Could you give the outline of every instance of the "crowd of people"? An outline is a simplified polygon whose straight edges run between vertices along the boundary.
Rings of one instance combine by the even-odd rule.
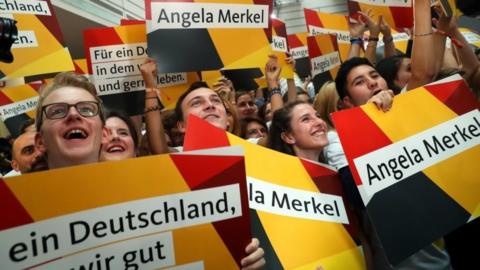
[[[461,74],[475,95],[480,100],[480,63],[474,50],[470,47],[458,28],[455,17],[446,17],[441,9],[435,8],[433,12],[438,13],[438,18],[432,20],[431,0],[416,0],[414,5],[415,25],[412,29],[410,47],[406,53],[399,53],[395,48],[390,28],[381,17],[375,22],[368,13],[359,13],[359,21],[350,26],[351,46],[348,59],[342,63],[334,81],[326,82],[313,97],[310,93],[311,83],[299,83],[292,79],[285,80],[279,77],[283,65],[295,65],[295,61],[289,57],[286,63],[280,63],[276,56],[271,55],[266,63],[264,73],[268,85],[267,89],[235,89],[229,78],[223,78],[211,86],[199,81],[191,84],[179,98],[173,111],[162,110],[160,98],[162,89],[156,85],[157,63],[149,57],[140,68],[146,85],[144,121],[144,127],[141,131],[131,118],[122,112],[106,110],[94,87],[85,77],[69,72],[58,74],[51,83],[45,86],[40,93],[35,122],[26,122],[12,145],[11,171],[6,177],[43,170],[181,151],[189,115],[194,115],[221,129],[228,131],[249,141],[303,159],[329,164],[338,170],[347,199],[360,225],[360,237],[368,269],[452,269],[452,261],[447,253],[442,239],[419,251],[397,266],[391,266],[381,249],[351,174],[347,160],[330,116],[333,112],[372,103],[380,110],[386,113],[395,105],[395,95],[455,73]],[[262,246],[257,239],[253,239],[246,249],[246,254],[241,263],[244,269],[260,269],[265,263]],[[383,37],[385,55],[377,64],[376,53],[380,33]],[[445,49],[446,38],[456,41],[452,49]],[[365,51],[363,50],[364,34],[368,30],[369,34]]]

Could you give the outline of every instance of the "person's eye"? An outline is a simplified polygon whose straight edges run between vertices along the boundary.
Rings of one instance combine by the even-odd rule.
[[[65,114],[66,110],[64,106],[60,105],[55,105],[48,107],[47,112],[47,114],[50,116],[57,116]]]
[[[28,146],[22,149],[22,154],[29,155],[31,155],[34,151],[34,146],[32,145],[33,146]]]
[[[354,85],[360,85],[364,83],[364,80],[362,79],[358,79],[360,80],[356,80],[354,83]]]
[[[126,137],[130,136],[130,133],[128,131],[124,130],[120,130],[119,132],[118,130],[118,134],[121,136],[125,136]]]
[[[191,102],[191,106],[194,107],[199,106],[201,104],[200,100],[195,100]]]

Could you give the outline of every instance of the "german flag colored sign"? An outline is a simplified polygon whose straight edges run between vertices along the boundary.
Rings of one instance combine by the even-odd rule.
[[[350,46],[350,40],[349,25],[348,18],[345,16],[336,14],[324,13],[309,9],[304,9],[308,33],[313,36],[321,34],[335,34],[337,38],[341,60],[344,61],[348,59],[348,54]]]
[[[299,77],[303,78],[311,76],[310,69],[310,61],[308,55],[308,50],[307,39],[308,33],[300,33],[288,35],[287,38],[289,47],[289,51],[291,55],[295,61],[295,70]]]
[[[314,163],[275,151],[246,141],[221,129],[213,126],[198,117],[191,115],[188,119],[184,148],[189,150],[232,145],[242,146],[245,150],[245,159],[249,197],[249,203],[253,235],[259,239],[265,251],[266,269],[314,269],[318,266],[328,269],[338,270],[349,269],[365,269],[363,257],[355,239],[356,233],[355,221],[345,204],[341,187],[341,183],[337,173],[329,167],[318,163]]]
[[[293,79],[294,74],[293,67],[285,63],[285,60],[288,55],[288,44],[286,26],[284,22],[278,19],[271,19],[272,27],[272,40],[271,44],[273,52],[277,55],[280,64],[282,68],[280,76],[282,78],[289,79]]]
[[[36,109],[39,96],[37,91],[41,87],[42,83],[32,83],[13,87],[5,88],[0,90],[0,118],[5,124],[12,136],[17,137],[19,134],[21,125],[27,120],[35,118]]]
[[[263,67],[269,53],[271,36],[270,15],[273,0],[239,0],[235,1],[215,0],[189,0],[183,1],[161,0],[145,0],[145,4],[147,24],[147,39],[150,56],[158,61],[158,68],[160,73],[212,70],[217,70],[222,68],[233,69]],[[259,58],[262,65],[258,65]]]
[[[348,0],[348,4],[349,16],[354,19],[358,19],[358,11],[362,11],[366,13],[369,11],[371,11],[374,22],[378,20],[378,16],[382,15],[386,23],[391,27],[396,29],[411,28],[413,27],[413,7],[412,5],[413,1],[409,0]]]
[[[102,99],[107,108],[126,111],[129,115],[135,115],[142,114],[144,109],[145,84],[140,71],[140,66],[145,62],[147,55],[145,28],[145,23],[140,22],[136,24],[105,28],[91,29],[84,31],[84,36],[85,50],[89,72],[92,76],[98,94]],[[158,86],[162,88],[161,96],[162,102],[166,106],[171,107],[182,93],[188,88],[187,84],[198,79],[194,74],[180,73],[173,73],[171,74],[160,74],[157,78]]]
[[[480,179],[478,175],[478,163],[480,156],[480,118],[479,105],[462,78],[458,76],[413,90],[395,97],[392,109],[385,113],[377,109],[371,104],[344,111],[336,112],[332,116],[356,183],[381,242],[391,263],[395,264],[453,230],[480,215]]]
[[[331,34],[324,34],[320,35],[307,37],[307,39],[309,54],[312,81],[314,85],[315,89],[320,89],[323,84],[328,81],[333,81],[336,77],[341,63],[338,45],[336,36]]]
[[[18,31],[18,35],[17,39],[12,46],[11,52],[13,56],[13,63],[0,63],[0,80],[8,80],[14,78],[74,70],[73,63],[69,52],[65,45],[53,8],[49,0],[16,0],[14,1],[3,1],[0,10],[0,17],[5,17],[15,20]],[[7,24],[2,22],[2,44],[9,36],[13,36],[11,30],[11,26],[7,28]]]
[[[251,240],[244,160],[241,147],[230,147],[221,149],[132,159],[116,162],[107,162],[28,174],[0,181],[0,265],[0,269],[155,269],[167,267],[171,269],[240,269],[240,259],[246,256],[244,249]],[[199,162],[203,164],[202,169],[198,169]]]

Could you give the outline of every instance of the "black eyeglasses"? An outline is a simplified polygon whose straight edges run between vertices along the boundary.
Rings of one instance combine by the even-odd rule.
[[[99,103],[94,101],[82,101],[75,104],[61,103],[54,103],[42,106],[42,111],[48,119],[60,119],[66,117],[70,109],[70,107],[74,107],[81,116],[86,117],[93,117],[99,114]]]

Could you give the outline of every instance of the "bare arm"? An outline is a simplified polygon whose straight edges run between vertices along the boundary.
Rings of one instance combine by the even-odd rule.
[[[380,25],[381,16],[379,16],[379,21],[376,23],[372,20],[370,12],[368,13],[359,12],[361,15],[365,20],[369,30],[370,34],[365,54],[365,58],[367,58],[372,65],[376,65],[376,51],[378,42],[378,38],[380,33],[380,28],[379,23]]]
[[[168,153],[169,151],[166,139],[160,111],[156,80],[156,63],[151,59],[147,59],[145,63],[141,66],[140,70],[146,86],[145,105],[145,116],[147,135],[150,148],[152,154],[159,154]]]
[[[362,49],[363,39],[364,33],[366,29],[366,23],[363,21],[361,16],[359,16],[359,20],[357,23],[353,23],[349,24],[349,28],[351,43],[349,50],[348,56],[348,60],[354,57],[359,57]]]
[[[294,78],[290,79],[287,79],[287,88],[288,102],[290,102],[295,101],[297,97],[297,93],[295,83]],[[291,65],[294,71],[295,71],[295,60],[291,56],[286,59],[287,64]]]
[[[380,32],[381,32],[383,36],[384,48],[384,56],[385,58],[390,57],[395,55],[396,53],[395,43],[393,42],[393,38],[391,32],[391,27],[384,21],[383,16],[379,15],[379,24]]]
[[[439,71],[443,60],[442,57],[445,46],[445,36],[434,34],[431,24],[430,0],[416,0],[414,7],[415,24],[414,29],[414,39],[412,53],[412,75],[408,83],[407,88],[409,90],[430,83]]]

